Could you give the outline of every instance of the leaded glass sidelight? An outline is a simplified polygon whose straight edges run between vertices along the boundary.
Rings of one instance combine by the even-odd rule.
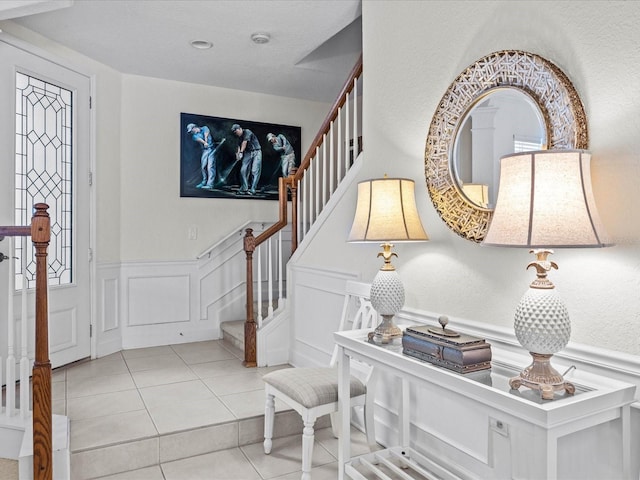
[[[34,204],[41,202],[48,204],[51,221],[51,239],[48,252],[48,269],[49,285],[63,285],[73,282],[72,247],[72,166],[73,146],[72,142],[73,96],[70,90],[22,73],[16,73],[16,138],[15,225],[30,225]],[[24,243],[16,242],[17,263],[15,285],[20,289],[22,284],[22,270],[24,269],[29,288],[35,287],[35,259],[30,245],[23,251]]]

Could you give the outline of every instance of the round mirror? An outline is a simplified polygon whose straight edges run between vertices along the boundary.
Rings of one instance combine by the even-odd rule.
[[[476,154],[473,143],[474,117],[479,117],[501,103],[507,103],[509,95],[515,92],[519,99],[533,107],[527,116],[537,116],[543,134],[527,134],[528,128],[519,130],[517,125],[526,121],[517,116],[510,116],[504,121],[517,129],[506,135],[522,135],[523,143],[540,141],[546,149],[588,149],[588,138],[586,116],[578,94],[565,74],[554,64],[537,55],[515,50],[495,52],[482,58],[463,71],[453,82],[440,100],[429,129],[425,151],[425,177],[431,200],[442,219],[455,233],[468,240],[480,242],[484,239],[493,213],[491,205],[495,200],[497,192],[488,193],[499,185],[495,170],[499,170],[499,157],[504,154],[496,150],[479,154],[491,159],[475,165],[473,158]],[[474,189],[473,185],[480,185],[480,193],[469,193]],[[464,125],[470,117],[471,121],[468,127]],[[497,122],[494,116],[494,127],[497,131]],[[500,92],[508,92],[504,97]],[[465,133],[467,128],[472,134]]]
[[[542,150],[547,148],[547,135],[546,126],[542,112],[533,99],[522,90],[509,87],[499,87],[488,92],[476,100],[463,116],[455,134],[451,168],[454,182],[465,199],[479,208],[493,208],[496,202],[500,171],[499,158],[508,154],[532,150]]]

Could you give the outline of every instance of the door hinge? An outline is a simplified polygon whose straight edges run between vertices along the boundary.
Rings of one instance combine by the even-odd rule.
[[[89,107],[91,110],[92,106],[92,98],[90,95],[89,100]]]
[[[90,324],[90,337],[91,339],[93,335],[92,334],[93,326],[94,325]]]
[[[91,248],[88,248],[88,262],[92,262],[93,258],[93,253]]]
[[[93,174],[90,170],[88,173],[88,182],[89,186],[92,186],[93,184]]]

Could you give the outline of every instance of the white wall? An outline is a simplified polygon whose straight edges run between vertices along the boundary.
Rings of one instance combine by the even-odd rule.
[[[449,230],[437,214],[425,189],[424,156],[426,136],[432,117],[447,87],[464,68],[483,56],[501,49],[523,49],[550,59],[567,74],[581,96],[588,117],[595,192],[601,215],[618,246],[598,250],[558,249],[553,258],[561,266],[551,277],[567,304],[572,318],[572,341],[636,355],[640,354],[640,198],[637,187],[640,182],[640,141],[639,130],[640,92],[638,55],[640,4],[633,2],[528,2],[406,1],[384,2],[363,0],[365,162],[360,179],[382,176],[406,176],[416,181],[417,202],[423,223],[432,240],[427,243],[398,245],[396,264],[407,288],[406,306],[511,328],[515,306],[534,274],[524,270],[531,257],[525,250],[484,247],[462,239]],[[357,196],[351,191],[302,257],[299,264],[355,272],[369,282],[380,263],[376,258],[377,246],[345,243]]]
[[[278,217],[277,202],[241,199],[181,198],[179,189],[180,171],[180,112],[298,126],[302,126],[302,154],[304,155],[330,108],[328,104],[240,91],[123,74],[122,118],[121,125],[121,229],[121,261],[193,259],[202,251],[224,237],[238,226],[248,221],[276,221]],[[187,240],[188,227],[197,225],[198,233],[196,240]]]

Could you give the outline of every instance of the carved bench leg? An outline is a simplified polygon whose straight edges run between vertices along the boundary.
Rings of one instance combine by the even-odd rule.
[[[267,391],[266,398],[265,412],[264,427],[264,450],[265,454],[270,454],[272,447],[272,441],[274,425],[275,406],[274,395],[270,394]]]
[[[314,429],[315,419],[312,421],[304,421],[304,426],[302,440],[302,475],[301,480],[310,480],[311,476],[310,472],[312,463],[312,459],[314,443]]]

